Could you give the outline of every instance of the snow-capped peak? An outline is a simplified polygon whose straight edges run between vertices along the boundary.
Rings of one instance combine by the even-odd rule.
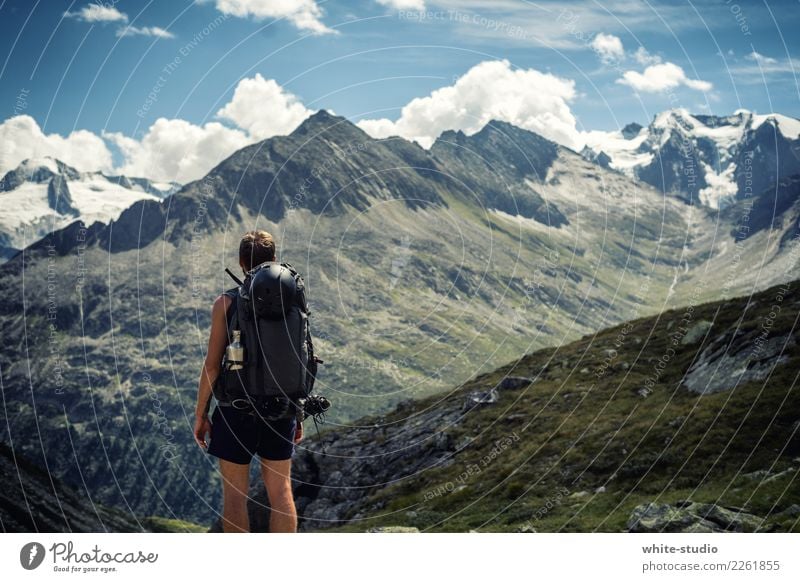
[[[593,159],[602,151],[610,158],[610,167],[643,180],[663,190],[712,207],[722,207],[743,193],[738,190],[744,184],[740,175],[748,166],[764,168],[748,185],[752,191],[750,195],[757,194],[782,177],[769,169],[778,167],[777,158],[783,160],[781,172],[800,172],[800,156],[787,157],[784,149],[786,141],[792,142],[800,139],[800,120],[776,113],[758,114],[745,109],[737,109],[733,114],[725,116],[692,114],[683,107],[657,113],[648,127],[640,130],[638,134],[630,130],[609,132],[595,131],[583,134],[586,145],[592,152],[584,151],[584,158]],[[766,124],[770,125],[781,137],[778,141],[758,130]],[[800,152],[800,142],[789,146],[792,152]]]
[[[96,221],[107,222],[117,219],[125,208],[142,199],[159,200],[175,192],[180,186],[174,183],[155,183],[143,178],[130,178],[123,176],[108,176],[100,172],[80,172],[51,156],[26,159],[0,179],[0,258],[7,258],[16,249],[22,248],[80,218],[88,225]]]
[[[24,159],[17,167],[6,174],[6,176],[14,176],[8,180],[12,184],[17,184],[24,181],[31,181],[39,183],[48,181],[53,176],[67,172],[77,176],[77,171],[54,158],[49,156]]]
[[[753,118],[752,129],[756,129],[766,122],[773,123],[785,138],[793,140],[800,139],[800,120],[780,114],[774,113],[761,115],[753,114],[752,117]]]
[[[44,156],[42,157],[25,159],[20,163],[17,169],[26,175],[30,175],[40,168],[44,168],[55,174],[59,173],[58,165],[56,160],[49,156]]]

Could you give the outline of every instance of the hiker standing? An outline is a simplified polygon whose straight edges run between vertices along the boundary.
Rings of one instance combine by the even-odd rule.
[[[264,231],[249,231],[242,237],[239,247],[239,263],[245,275],[244,283],[228,272],[240,285],[218,296],[213,305],[207,355],[200,374],[194,436],[197,444],[209,454],[218,458],[223,484],[223,532],[249,532],[247,507],[250,463],[254,454],[259,456],[261,472],[270,503],[270,532],[296,532],[297,518],[291,486],[291,463],[295,445],[303,436],[302,421],[307,414],[303,408],[312,388],[319,359],[314,356],[308,324],[308,312],[302,279],[289,264],[275,262],[275,244],[272,236]],[[218,403],[209,419],[212,394]]]

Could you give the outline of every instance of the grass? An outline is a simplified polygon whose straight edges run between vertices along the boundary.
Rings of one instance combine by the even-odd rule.
[[[783,353],[789,360],[773,369],[767,381],[745,383],[715,394],[699,395],[684,388],[680,381],[704,345],[702,338],[695,344],[673,346],[670,335],[678,326],[684,312],[678,310],[612,328],[560,348],[539,350],[506,367],[469,381],[447,399],[458,403],[472,390],[494,386],[507,374],[537,377],[531,386],[502,391],[499,404],[475,409],[452,426],[441,427],[454,443],[473,442],[452,456],[452,462],[410,477],[372,494],[353,514],[364,511],[364,507],[382,508],[366,513],[371,517],[336,528],[341,531],[362,531],[368,527],[388,525],[416,526],[425,531],[514,531],[527,523],[541,531],[622,531],[634,507],[647,502],[669,503],[685,499],[741,508],[766,519],[766,527],[778,531],[800,531],[798,519],[775,515],[800,501],[796,478],[800,465],[800,443],[793,427],[800,416],[797,375],[800,365],[800,348],[790,342]],[[775,289],[763,292],[756,304],[745,311],[746,298],[696,307],[693,321],[715,321],[707,341],[735,327],[742,313],[748,314],[740,330],[756,332],[769,311]],[[771,330],[772,337],[794,334],[798,299],[800,294],[792,289]],[[662,355],[672,346],[676,351],[646,398],[639,393]],[[384,417],[383,422],[399,421],[430,403],[430,399]],[[613,346],[618,352],[601,378],[596,377]],[[765,470],[774,477],[765,481],[747,474]],[[497,441],[511,437],[511,443],[497,454]]]

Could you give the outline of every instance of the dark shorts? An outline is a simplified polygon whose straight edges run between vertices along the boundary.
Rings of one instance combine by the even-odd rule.
[[[294,417],[279,420],[269,421],[262,417],[237,410],[230,407],[221,407],[217,406],[211,416],[210,442],[207,451],[211,455],[238,464],[250,464],[254,453],[267,460],[286,460],[292,457],[294,450],[293,440],[297,421]]]

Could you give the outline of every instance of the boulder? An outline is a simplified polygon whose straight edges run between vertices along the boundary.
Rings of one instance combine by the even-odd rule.
[[[521,388],[529,385],[534,382],[534,378],[519,376],[507,376],[500,381],[497,387],[502,390],[511,390]]]
[[[705,320],[699,320],[690,328],[680,341],[681,345],[688,345],[696,343],[704,337],[712,326],[712,322]]]
[[[795,340],[791,335],[774,336],[757,345],[753,343],[754,338],[742,333],[730,331],[715,338],[697,357],[686,373],[682,384],[692,392],[703,395],[729,390],[738,385],[753,381],[761,381],[773,372],[774,368],[788,362],[787,350],[795,345]]]
[[[482,406],[495,404],[499,399],[499,395],[496,389],[492,389],[488,391],[479,391],[470,393],[467,398],[464,404],[464,410],[470,409],[476,406]]]
[[[717,532],[755,532],[761,528],[763,520],[738,508],[724,507],[719,505],[699,503],[688,501],[681,501],[674,504],[662,503],[647,503],[637,506],[633,511],[627,523],[627,531],[641,533],[660,532],[702,532],[706,533]]]
[[[368,529],[366,533],[420,533],[419,529],[415,527],[401,526],[382,526]]]

